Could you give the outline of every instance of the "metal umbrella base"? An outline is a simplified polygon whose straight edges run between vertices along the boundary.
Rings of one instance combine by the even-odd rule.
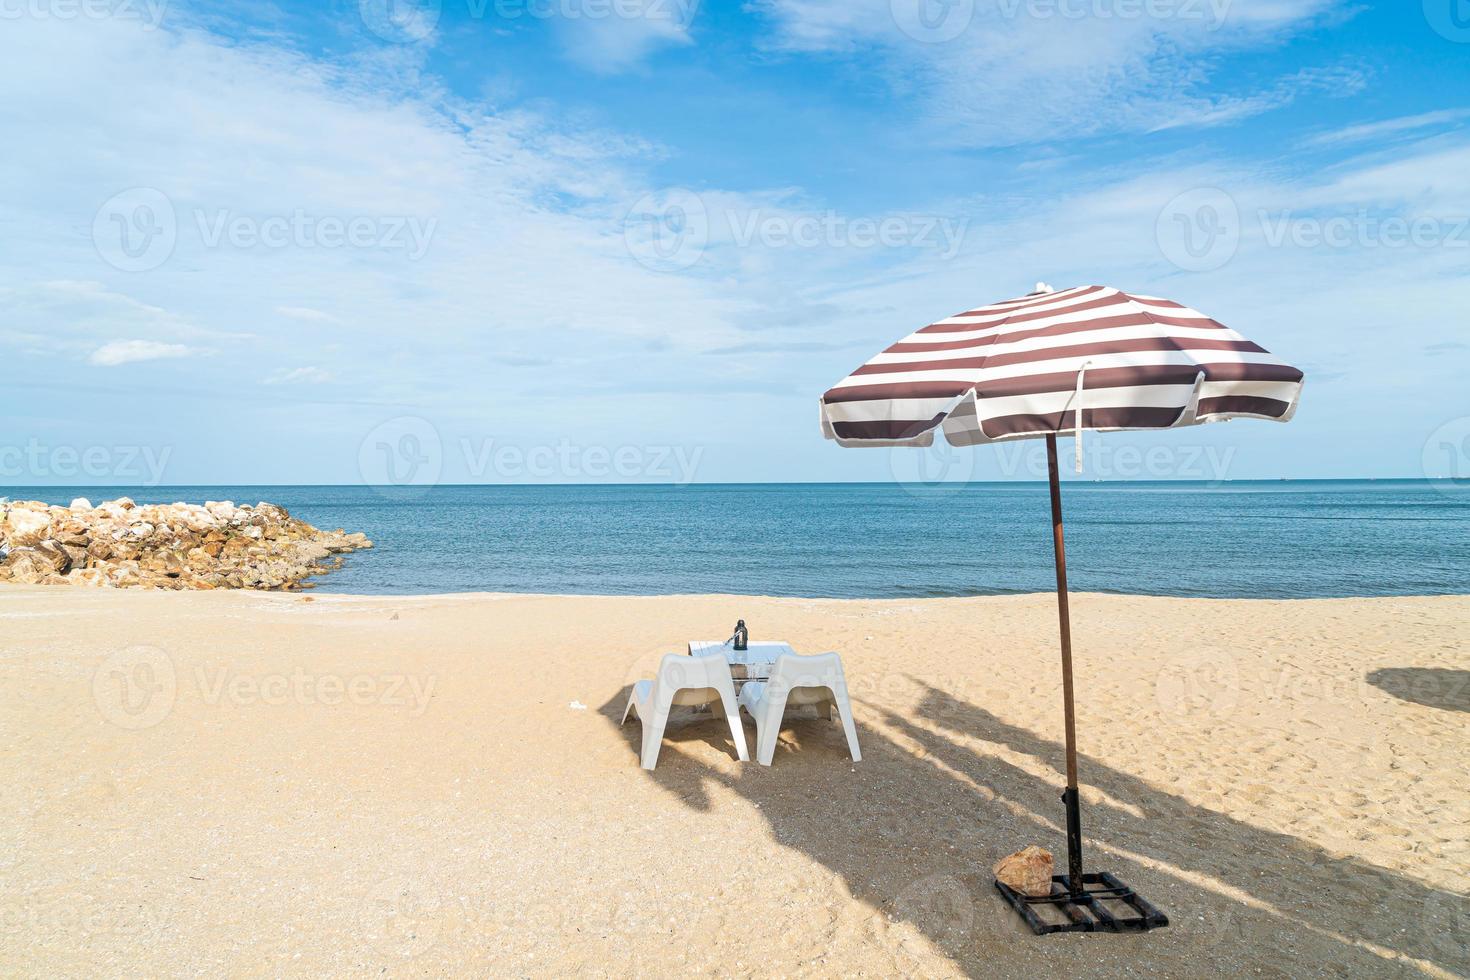
[[[1081,891],[1073,894],[1069,875],[1053,875],[1051,894],[1046,896],[1025,896],[996,879],[995,887],[1036,935],[1064,932],[1139,932],[1168,926],[1167,917],[1112,874],[1104,872],[1083,874]],[[1063,915],[1067,921],[1049,921],[1038,912],[1038,906],[1052,906]],[[1126,907],[1133,914],[1119,914],[1118,903]]]

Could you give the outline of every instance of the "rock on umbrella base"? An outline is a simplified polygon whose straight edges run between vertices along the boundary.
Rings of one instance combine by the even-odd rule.
[[[1111,932],[1144,931],[1168,925],[1168,918],[1109,872],[1082,875],[1082,890],[1073,894],[1069,875],[1053,875],[1051,895],[1027,897],[996,879],[995,886],[1036,935],[1064,932]]]

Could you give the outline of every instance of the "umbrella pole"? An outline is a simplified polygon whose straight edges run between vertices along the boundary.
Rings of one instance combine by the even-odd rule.
[[[1066,788],[1062,797],[1066,808],[1068,860],[1068,887],[1073,896],[1082,894],[1084,885],[1077,768],[1071,634],[1056,433],[1047,433],[1046,438],[1052,523],[1054,543],[1057,597],[1062,663],[1066,765]]]
[[[1059,622],[1062,657],[1066,761],[1066,789],[1063,795],[1067,818],[1068,874],[1053,875],[1050,894],[1022,894],[997,878],[994,886],[1037,935],[1059,932],[1106,932],[1143,931],[1168,925],[1168,918],[1108,871],[1084,875],[1083,869],[1078,788],[1070,623],[1056,433],[1046,434],[1054,544]],[[1044,919],[1037,910],[1048,905],[1066,920]],[[1134,914],[1120,915],[1119,904]]]

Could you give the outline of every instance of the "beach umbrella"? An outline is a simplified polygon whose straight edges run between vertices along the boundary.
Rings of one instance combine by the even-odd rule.
[[[1167,918],[1110,873],[1084,874],[1078,794],[1071,636],[1057,446],[1058,435],[1075,436],[1077,467],[1081,471],[1083,431],[1168,429],[1239,418],[1289,421],[1298,405],[1304,374],[1215,320],[1178,303],[1098,285],[1058,291],[1039,283],[1032,294],[956,314],[916,330],[869,360],[821,396],[821,424],[824,435],[845,447],[930,446],[940,430],[951,445],[965,446],[1030,438],[1046,439],[1062,667],[1066,765],[1067,875],[1055,875],[1049,896],[1023,896],[997,880],[996,887],[1036,932],[1144,929],[1167,924]],[[1063,912],[1066,922],[1047,921],[1035,909],[1047,904]],[[1121,902],[1135,914],[1112,914]]]

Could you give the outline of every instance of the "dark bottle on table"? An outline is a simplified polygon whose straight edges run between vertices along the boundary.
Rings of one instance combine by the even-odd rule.
[[[737,621],[733,636],[733,649],[737,651],[746,651],[748,648],[748,631],[743,619]]]

